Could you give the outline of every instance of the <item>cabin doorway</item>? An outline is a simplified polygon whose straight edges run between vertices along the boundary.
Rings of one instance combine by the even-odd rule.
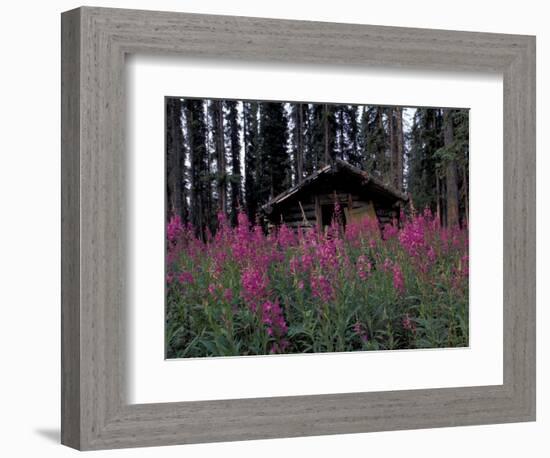
[[[323,228],[331,225],[335,215],[335,204],[326,204],[321,206],[322,224]],[[346,224],[346,217],[344,212],[340,210],[340,223],[344,228]]]

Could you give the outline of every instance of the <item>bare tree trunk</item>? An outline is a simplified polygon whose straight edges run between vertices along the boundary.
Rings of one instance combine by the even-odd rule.
[[[304,157],[304,131],[303,108],[303,104],[297,104],[296,109],[296,116],[294,120],[296,124],[295,129],[295,133],[296,155],[295,162],[296,184],[301,183],[303,179]]]
[[[378,135],[383,134],[383,140],[379,139],[377,147],[376,156],[376,167],[379,171],[383,180],[387,173],[387,169],[386,146],[386,136],[382,133],[384,133],[384,123],[383,116],[384,108],[378,107],[376,110],[376,114],[378,126]]]
[[[349,159],[345,157],[345,149],[344,126],[344,115],[343,106],[339,106],[338,108],[339,128],[339,139],[338,143],[339,147],[340,159],[345,160],[349,160]]]
[[[218,181],[217,185],[218,189],[219,210],[225,214],[227,210],[226,179],[226,164],[225,147],[224,130],[223,107],[223,101],[214,101],[218,105],[217,108],[218,129],[217,136],[217,169]]]
[[[452,156],[447,160],[446,169],[446,190],[447,212],[447,225],[451,227],[459,224],[459,209],[457,175],[457,170],[456,161]],[[452,118],[452,110],[444,110],[444,144],[447,149],[453,144],[454,138]]]
[[[324,106],[324,153],[325,165],[330,163],[331,162],[330,158],[329,145],[329,136],[328,115],[328,106],[326,103]]]
[[[390,168],[389,173],[389,177],[388,182],[395,186],[396,178],[396,141],[394,121],[394,108],[390,108],[387,110],[388,124],[389,150]]]
[[[403,170],[404,148],[403,123],[403,113],[402,108],[396,108],[396,173],[395,175],[396,179],[395,183],[397,190],[401,191],[403,188]]]

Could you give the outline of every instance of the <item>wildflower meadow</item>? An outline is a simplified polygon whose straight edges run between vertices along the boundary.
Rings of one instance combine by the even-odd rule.
[[[336,208],[334,222],[324,230],[294,230],[283,225],[268,231],[250,223],[245,213],[238,213],[238,224],[232,227],[222,213],[218,216],[218,231],[205,239],[196,237],[191,225],[183,225],[179,216],[172,217],[167,225],[166,286],[166,354],[168,358],[204,357],[457,347],[468,346],[468,227],[442,227],[429,210],[402,217],[399,224],[389,224],[380,229],[378,221],[367,217],[344,225],[339,222]]]

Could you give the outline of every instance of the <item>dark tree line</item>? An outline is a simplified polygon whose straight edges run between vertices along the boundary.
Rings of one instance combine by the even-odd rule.
[[[178,213],[184,222],[190,222],[198,234],[204,236],[207,231],[215,231],[218,211],[225,212],[234,225],[240,210],[245,211],[252,222],[257,219],[261,205],[288,188],[299,183],[307,176],[338,158],[364,170],[397,189],[410,195],[412,206],[417,209],[430,208],[440,216],[442,223],[452,225],[467,222],[468,204],[468,114],[467,110],[345,105],[167,98],[166,105],[167,218]]]

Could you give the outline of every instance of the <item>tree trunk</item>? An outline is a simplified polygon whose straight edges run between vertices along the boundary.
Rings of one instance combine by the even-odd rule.
[[[403,113],[402,108],[396,108],[396,127],[395,131],[396,135],[396,158],[395,165],[396,169],[395,178],[395,185],[397,190],[401,191],[403,188],[403,170],[404,148],[403,123]]]
[[[387,181],[393,185],[395,185],[396,179],[396,149],[397,151],[394,117],[394,108],[389,108],[387,112],[388,122],[389,152],[390,165],[389,176]]]
[[[345,128],[344,123],[344,106],[339,106],[338,109],[339,138],[339,143],[338,141],[339,147],[340,159],[346,160],[345,149],[345,136],[344,132]]]
[[[446,190],[447,212],[447,225],[450,227],[455,226],[459,224],[459,211],[457,170],[456,161],[451,153],[447,161],[445,173],[446,177]],[[452,117],[452,110],[445,110],[444,115],[444,144],[446,148],[450,148],[452,146],[454,139]]]
[[[303,179],[303,165],[304,153],[303,149],[304,135],[303,104],[298,104],[297,128],[296,161],[296,182],[300,184]]]
[[[214,102],[217,106],[216,111],[218,128],[217,137],[217,173],[218,177],[217,182],[219,205],[219,210],[225,214],[227,210],[226,193],[226,165],[225,146],[224,131],[223,108],[223,101],[216,101]]]
[[[329,128],[328,121],[329,123],[328,116],[328,106],[326,103],[324,106],[324,157],[325,165],[331,163],[330,157],[329,146]]]

